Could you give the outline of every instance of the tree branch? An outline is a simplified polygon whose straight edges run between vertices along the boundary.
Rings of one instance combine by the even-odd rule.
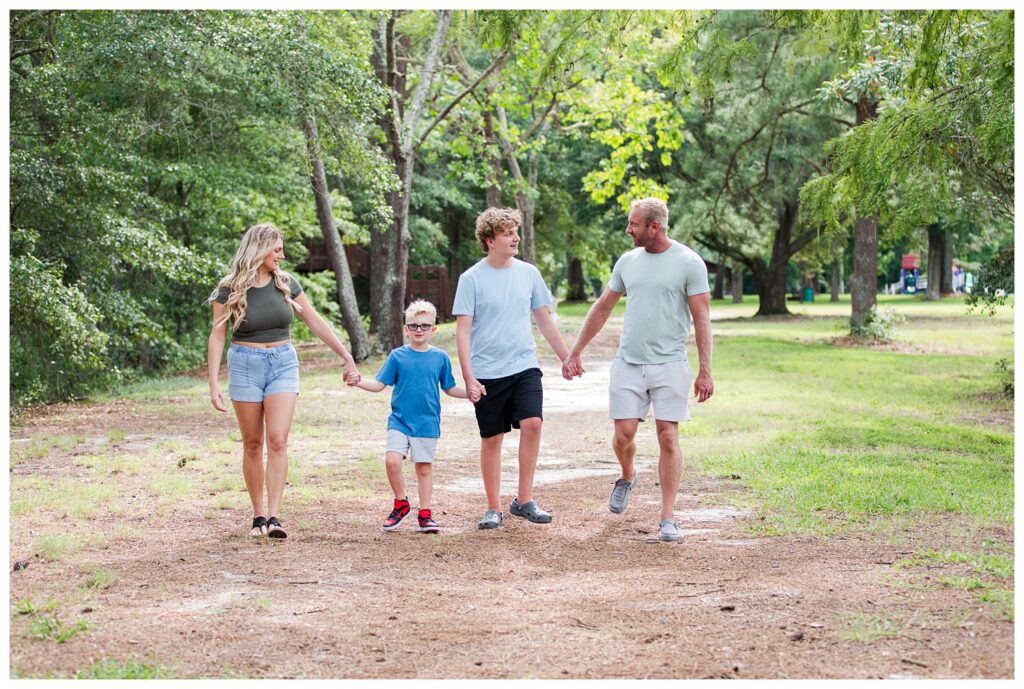
[[[810,165],[821,175],[826,174],[822,167],[810,159],[806,157],[801,158]]]
[[[815,228],[806,231],[790,242],[787,248],[788,255],[787,259],[795,255],[808,244],[820,235],[819,229]]]
[[[28,24],[38,19],[45,17],[56,10],[36,10],[21,16],[10,24],[10,34],[12,35]]]
[[[493,73],[497,69],[503,66],[510,54],[509,50],[507,49],[498,56],[478,78],[452,101],[431,123],[416,143],[413,150],[419,149],[426,139],[429,134],[440,122],[444,120],[454,107],[467,95],[473,92],[477,86]]]
[[[42,52],[46,52],[50,50],[50,46],[39,46],[34,48],[22,50],[14,53],[10,56],[10,61],[13,61],[19,58],[24,56]]]
[[[402,123],[403,131],[402,143],[403,147],[418,148],[419,144],[413,145],[415,138],[415,126],[421,117],[432,82],[436,73],[442,47],[452,19],[452,10],[438,10],[436,27],[420,74],[420,78]]]

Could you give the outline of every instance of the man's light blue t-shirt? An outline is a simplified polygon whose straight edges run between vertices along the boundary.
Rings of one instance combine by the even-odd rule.
[[[458,283],[452,314],[458,316],[472,316],[471,347],[471,363],[473,374],[477,379],[492,379],[505,377],[532,368],[539,368],[531,321],[531,311],[549,305],[550,296],[542,277],[535,266],[513,258],[509,266],[499,269],[494,268],[483,259],[462,274]]]
[[[407,345],[392,350],[376,377],[378,381],[393,388],[391,400],[392,412],[388,419],[388,429],[397,430],[411,437],[440,438],[440,403],[439,386],[446,391],[455,386],[450,359],[446,352],[430,345],[427,351],[419,352]]]
[[[671,247],[660,253],[652,253],[643,248],[637,248],[622,255],[615,264],[608,287],[615,292],[626,293],[626,307],[623,327],[617,356],[632,364],[660,364],[687,359],[685,343],[691,329],[692,320],[687,297],[710,291],[706,263],[693,250],[671,239]]]

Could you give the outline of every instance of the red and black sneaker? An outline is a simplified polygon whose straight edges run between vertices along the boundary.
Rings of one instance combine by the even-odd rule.
[[[396,529],[405,519],[409,514],[411,510],[410,505],[407,499],[400,500],[396,499],[394,502],[394,508],[382,525],[383,530],[388,531]]]
[[[427,509],[420,509],[418,513],[418,521],[420,531],[426,533],[439,533],[439,526],[432,518],[431,510]]]

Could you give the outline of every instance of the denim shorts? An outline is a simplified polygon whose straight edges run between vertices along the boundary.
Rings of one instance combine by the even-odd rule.
[[[269,349],[248,347],[232,343],[228,350],[228,388],[230,399],[243,402],[262,402],[266,396],[283,393],[299,393],[299,365],[296,352],[290,343]]]

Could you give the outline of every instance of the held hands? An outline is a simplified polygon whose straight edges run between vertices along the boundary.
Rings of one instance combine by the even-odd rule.
[[[476,404],[482,398],[480,397],[487,395],[485,386],[481,384],[475,379],[467,380],[466,390],[468,398],[472,403]]]
[[[219,385],[215,384],[210,386],[210,399],[213,406],[218,412],[226,412],[227,410],[226,404],[221,390]]]
[[[581,362],[580,354],[571,352],[564,361],[562,367],[562,375],[567,380],[571,380],[575,377],[582,376],[585,370]]]
[[[714,388],[713,380],[711,374],[703,370],[698,373],[694,386],[694,393],[698,403],[702,403],[709,399],[713,394]]]
[[[344,379],[348,387],[356,386],[361,380],[361,376],[356,367],[354,360],[350,359],[344,363]]]

